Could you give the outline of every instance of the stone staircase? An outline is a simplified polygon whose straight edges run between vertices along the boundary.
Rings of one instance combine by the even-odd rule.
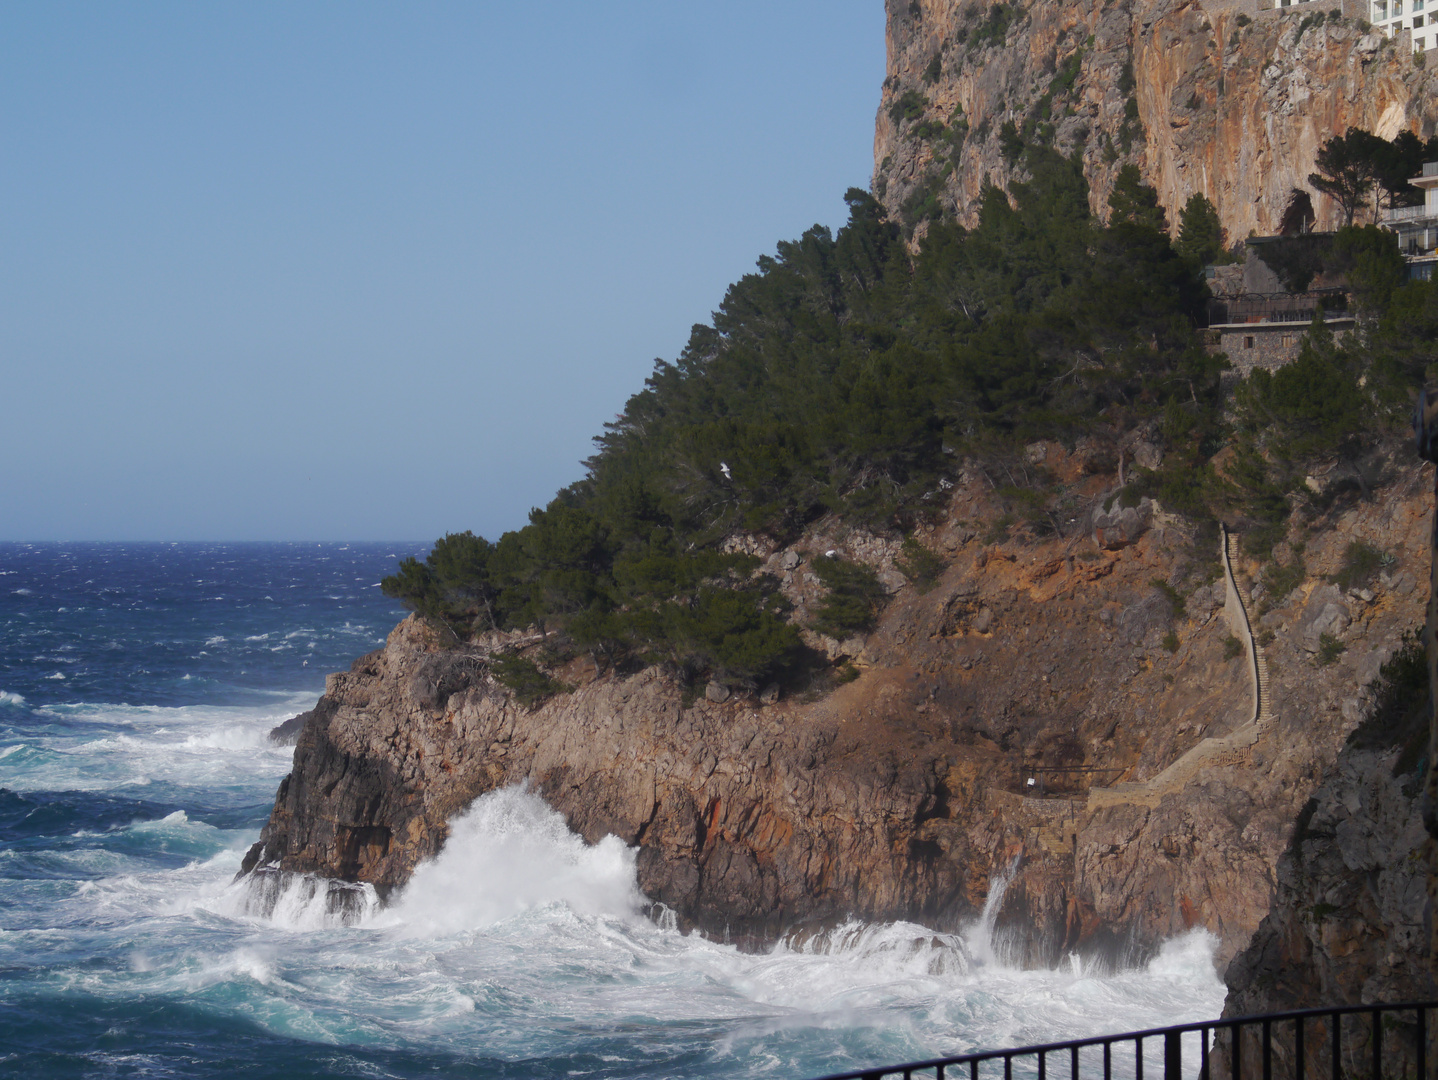
[[[1258,722],[1249,722],[1228,735],[1218,738],[1205,738],[1148,781],[1118,783],[1106,788],[1090,788],[1085,808],[1090,811],[1101,807],[1122,804],[1135,804],[1156,807],[1164,795],[1180,791],[1205,769],[1246,765],[1250,760],[1251,747],[1257,742],[1259,727]]]
[[[1222,525],[1222,553],[1230,597],[1237,602],[1237,612],[1229,611],[1231,623],[1240,624],[1233,627],[1249,653],[1250,669],[1254,686],[1254,710],[1253,721],[1260,723],[1273,718],[1268,669],[1264,650],[1253,632],[1252,600],[1238,582],[1234,565],[1239,556],[1238,538]]]
[[[1106,788],[1093,787],[1089,791],[1086,807],[1089,811],[1106,806],[1134,804],[1156,807],[1164,795],[1179,791],[1206,769],[1247,764],[1262,724],[1273,717],[1267,664],[1263,649],[1252,632],[1252,600],[1240,585],[1233,568],[1239,553],[1237,538],[1221,526],[1221,554],[1227,585],[1225,615],[1234,634],[1243,644],[1248,657],[1252,686],[1252,714],[1249,720],[1236,730],[1223,737],[1203,739],[1158,774],[1147,781],[1118,783]]]

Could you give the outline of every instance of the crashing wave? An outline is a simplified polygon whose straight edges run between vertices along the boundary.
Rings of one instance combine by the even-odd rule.
[[[379,910],[381,903],[373,887],[367,883],[351,883],[309,874],[288,872],[268,867],[260,867],[237,883],[232,903],[232,913],[239,916],[265,919],[293,929],[308,929],[356,925],[370,918]]]

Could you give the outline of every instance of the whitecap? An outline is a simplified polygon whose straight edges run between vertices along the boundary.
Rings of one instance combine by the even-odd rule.
[[[0,690],[0,705],[4,705],[20,707],[25,705],[25,699],[21,694]]]

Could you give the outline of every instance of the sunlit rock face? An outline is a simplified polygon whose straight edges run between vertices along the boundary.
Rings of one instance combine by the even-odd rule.
[[[1230,239],[1274,232],[1292,190],[1307,185],[1319,145],[1354,125],[1390,138],[1406,128],[1427,139],[1438,121],[1438,63],[1424,64],[1405,44],[1366,27],[1360,4],[1306,3],[1262,13],[1248,5],[1170,0],[1074,0],[993,7],[970,0],[887,0],[888,73],[876,122],[874,188],[889,210],[922,231],[925,205],[971,223],[986,181],[1003,186],[1026,175],[1015,142],[1004,143],[1004,124],[1011,121],[1018,136],[1081,154],[1095,212],[1105,215],[1112,182],[1124,163],[1135,162],[1168,211],[1171,227],[1191,193],[1201,192],[1214,202]],[[1320,228],[1340,223],[1336,206],[1325,197],[1315,199]],[[1332,19],[1326,11],[1341,8],[1351,13]]]

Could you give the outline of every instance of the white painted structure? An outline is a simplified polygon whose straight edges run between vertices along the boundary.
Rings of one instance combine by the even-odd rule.
[[[1400,38],[1405,31],[1411,33],[1412,49],[1423,52],[1430,41],[1438,47],[1438,22],[1430,21],[1438,16],[1438,0],[1412,0],[1369,0],[1369,21],[1391,38]]]
[[[1397,234],[1400,250],[1408,261],[1410,278],[1430,280],[1434,277],[1434,267],[1438,262],[1438,161],[1423,164],[1421,175],[1410,180],[1411,184],[1424,192],[1424,202],[1418,206],[1393,208],[1382,213],[1379,224]]]

